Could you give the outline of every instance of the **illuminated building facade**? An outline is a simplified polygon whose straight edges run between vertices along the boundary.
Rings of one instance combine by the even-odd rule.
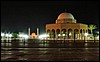
[[[37,38],[36,32],[35,34],[34,32],[29,36],[32,38]]]
[[[48,40],[49,39],[60,39],[58,38],[63,39],[61,38],[70,39],[84,39],[84,33],[87,33],[88,31],[88,25],[87,24],[77,23],[76,19],[74,19],[73,15],[70,13],[64,12],[60,14],[57,19],[55,24],[46,24],[46,33],[49,34]]]

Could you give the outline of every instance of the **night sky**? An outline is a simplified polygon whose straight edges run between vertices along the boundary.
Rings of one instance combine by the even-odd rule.
[[[97,1],[1,1],[1,31],[6,32],[10,32],[8,31],[13,32],[23,32],[27,33],[28,27],[32,28],[31,29],[31,32],[36,32],[36,30],[37,26],[40,30],[40,33],[44,33],[46,28],[45,29],[46,24],[56,23],[55,22],[60,13],[65,12],[65,11],[71,13],[77,21],[79,23],[89,24],[93,24],[97,25],[97,26],[99,30],[99,2]]]

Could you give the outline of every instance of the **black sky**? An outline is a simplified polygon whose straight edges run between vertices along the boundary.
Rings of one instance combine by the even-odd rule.
[[[38,27],[40,29],[41,33],[45,32],[45,25],[49,23],[55,23],[55,21],[60,13],[64,12],[65,8],[66,10],[66,11],[72,14],[73,14],[74,18],[76,19],[78,23],[93,24],[97,25],[98,28],[99,26],[99,2],[97,1],[1,1],[1,31],[5,31],[9,32],[7,31],[14,32],[12,31],[16,32],[20,31],[23,32],[27,32],[28,27],[32,28],[31,29],[31,32],[36,32],[36,28]]]

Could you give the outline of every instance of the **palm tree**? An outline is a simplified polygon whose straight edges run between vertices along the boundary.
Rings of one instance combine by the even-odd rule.
[[[97,28],[96,25],[90,24],[88,28],[91,32],[91,34],[93,34],[93,30]]]

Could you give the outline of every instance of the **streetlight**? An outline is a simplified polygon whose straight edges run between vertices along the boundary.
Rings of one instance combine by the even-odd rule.
[[[64,37],[65,35],[66,34],[61,35]]]
[[[8,36],[10,39],[9,40],[11,40],[12,34],[8,34]],[[12,41],[10,41],[10,42],[11,42]]]
[[[18,36],[21,38],[28,39],[30,37],[26,34],[19,34]]]
[[[2,39],[0,40],[3,40],[4,39],[4,35],[6,34],[2,33],[1,34]]]
[[[60,38],[60,36],[62,35],[58,34],[58,38]]]
[[[70,39],[72,34],[70,33],[69,33],[69,37]]]
[[[69,33],[69,36],[71,36],[71,33]]]
[[[99,40],[99,36],[97,36],[97,40]]]
[[[88,33],[83,34],[85,35],[84,40],[85,42],[85,39],[87,43],[87,39]],[[86,40],[85,38],[86,36]]]
[[[10,40],[11,40],[12,34],[8,33],[6,33],[5,36],[7,37],[7,41]],[[9,38],[10,38],[10,39],[9,40]]]
[[[57,35],[60,37],[60,34]]]
[[[45,39],[50,36],[47,34],[41,34],[40,36],[39,34],[39,39]]]
[[[4,35],[8,38],[6,40],[8,41],[9,34],[7,33]]]
[[[2,38],[5,34],[3,33],[1,33]]]

